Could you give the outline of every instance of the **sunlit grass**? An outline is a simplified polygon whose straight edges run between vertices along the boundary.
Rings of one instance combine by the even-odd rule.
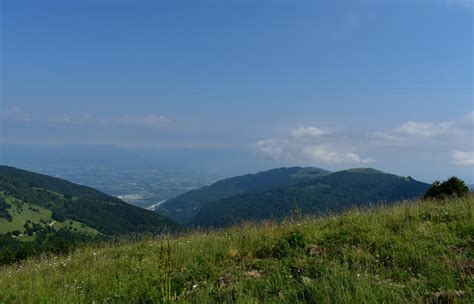
[[[29,220],[34,223],[39,223],[42,221],[47,222],[51,222],[51,211],[36,205],[30,204],[20,204],[14,199],[10,197],[6,197],[6,202],[10,204],[9,212],[12,216],[12,220],[10,221],[0,217],[0,233],[12,232],[16,230],[20,231],[21,234],[25,232],[24,224]]]
[[[17,230],[22,234],[26,233],[24,226],[28,220],[30,223],[41,224],[42,226],[49,225],[56,229],[66,228],[79,233],[92,236],[96,236],[100,234],[97,230],[77,221],[68,219],[63,222],[59,222],[52,219],[52,211],[35,204],[24,203],[10,196],[5,197],[4,194],[0,192],[0,196],[4,196],[7,203],[11,205],[8,212],[13,216],[11,221],[0,217],[0,234],[3,234]],[[23,241],[35,240],[35,236],[22,235],[19,239]]]
[[[321,218],[308,218],[289,220],[281,224],[267,223],[256,225],[249,223],[228,229],[210,232],[193,232],[180,236],[145,237],[140,241],[123,240],[84,246],[67,255],[28,259],[19,265],[3,267],[0,271],[0,302],[71,303],[114,302],[119,303],[160,303],[164,302],[213,303],[413,303],[447,299],[453,303],[473,303],[474,198],[435,202],[412,202],[366,210],[355,209],[343,214]]]

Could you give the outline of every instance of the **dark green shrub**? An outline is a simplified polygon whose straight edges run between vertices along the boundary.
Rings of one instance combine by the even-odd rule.
[[[453,197],[461,197],[469,195],[469,189],[464,182],[464,181],[456,177],[452,177],[447,180],[443,182],[435,181],[431,187],[424,196],[424,199],[443,199]]]

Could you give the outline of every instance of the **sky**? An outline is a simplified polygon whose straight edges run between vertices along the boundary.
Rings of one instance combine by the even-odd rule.
[[[428,181],[456,175],[474,183],[474,18],[474,0],[437,0],[271,1],[139,1],[123,0],[47,1],[1,0],[0,144],[5,147],[12,144],[68,146],[74,144],[109,145],[132,150],[210,151],[210,165],[217,151],[229,156],[228,163],[238,155],[247,155],[255,161],[239,162],[240,169],[252,172],[259,161],[267,167],[298,165],[320,167],[334,170],[356,167],[371,167]]]

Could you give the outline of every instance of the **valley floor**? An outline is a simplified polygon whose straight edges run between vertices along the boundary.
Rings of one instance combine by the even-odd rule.
[[[426,302],[474,303],[474,197],[463,199],[453,199],[441,202],[410,202],[367,210],[352,210],[340,215],[322,218],[295,219],[279,224],[245,225],[212,232],[195,232],[181,236],[151,237],[138,241],[122,241],[87,245],[67,255],[32,258],[19,264],[0,268],[0,302],[11,303],[238,303],[418,303]]]

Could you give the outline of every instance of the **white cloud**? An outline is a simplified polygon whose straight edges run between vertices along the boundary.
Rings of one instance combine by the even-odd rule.
[[[75,114],[77,115],[62,113],[64,114],[60,114],[45,118],[44,121],[45,122],[63,124],[96,124],[97,120],[93,115],[89,114]],[[43,122],[40,118],[38,121]]]
[[[301,126],[289,131],[286,135],[274,138],[261,140],[255,145],[259,151],[270,158],[304,164],[337,164],[342,163],[365,164],[374,162],[373,158],[366,155],[376,156],[378,160],[383,159],[393,161],[401,157],[409,157],[413,159],[424,159],[447,164],[451,162],[457,165],[464,166],[474,164],[474,133],[474,112],[470,112],[457,119],[434,122],[430,121],[408,121],[389,129],[367,133],[348,133],[344,131],[337,131],[311,126]],[[411,162],[410,158],[404,161]]]
[[[372,152],[380,148],[386,153],[397,153],[411,155],[415,158],[430,160],[431,163],[437,163],[441,166],[449,166],[450,163],[459,166],[474,166],[474,112],[470,112],[465,115],[457,119],[436,122],[418,121],[414,121],[406,122],[394,128],[388,130],[376,132],[372,137],[369,146]]]
[[[290,161],[298,163],[310,164],[319,163],[333,164],[342,163],[370,163],[375,161],[370,158],[364,158],[358,155],[354,150],[355,147],[345,140],[342,139],[340,134],[323,129],[310,126],[305,127],[299,127],[290,131],[287,136],[279,138],[260,140],[256,145],[257,149],[265,155],[273,159]]]
[[[306,147],[303,149],[303,153],[308,156],[311,160],[324,162],[327,163],[371,163],[375,161],[370,158],[362,158],[357,154],[353,152],[338,152],[330,149],[332,148],[322,145],[314,145],[312,146]]]
[[[423,143],[438,143],[469,142],[473,142],[474,118],[474,112],[470,112],[462,118],[455,120],[436,122],[410,121],[404,123],[397,127],[390,130],[375,132],[373,136],[373,142],[385,145],[419,145]]]
[[[0,118],[5,121],[9,120],[23,122],[31,122],[32,120],[32,116],[31,114],[26,112],[22,109],[21,108],[16,106],[13,106],[1,111],[0,112]]]
[[[4,111],[0,112],[0,118],[5,121],[10,121],[20,123],[46,123],[53,124],[76,125],[109,126],[139,127],[148,128],[154,128],[159,127],[170,122],[170,120],[164,116],[153,113],[145,115],[129,115],[102,117],[87,113],[76,113],[78,114],[65,113],[50,115],[45,115],[33,114],[25,111],[18,107],[11,107]]]
[[[466,9],[474,9],[474,0],[444,0],[447,5],[452,6],[460,7]]]
[[[397,130],[399,134],[409,136],[425,137],[429,137],[443,135],[449,133],[452,128],[452,123],[450,122],[435,123],[427,122],[406,122],[400,126]]]
[[[465,166],[470,166],[474,165],[474,151],[454,151],[452,157],[453,161],[456,165]]]
[[[171,121],[167,118],[161,115],[153,114],[149,114],[151,115],[139,116],[133,116],[125,115],[120,118],[115,122],[120,125],[128,126],[147,127],[156,127],[167,123]]]
[[[262,140],[258,141],[256,145],[259,150],[264,154],[269,157],[273,159],[281,159],[283,156],[283,150],[284,148],[282,144],[280,144],[277,140],[273,140],[272,139],[268,140]]]
[[[311,126],[305,127],[300,126],[300,127],[291,131],[291,135],[294,137],[318,137],[327,133],[328,132],[322,129]]]

